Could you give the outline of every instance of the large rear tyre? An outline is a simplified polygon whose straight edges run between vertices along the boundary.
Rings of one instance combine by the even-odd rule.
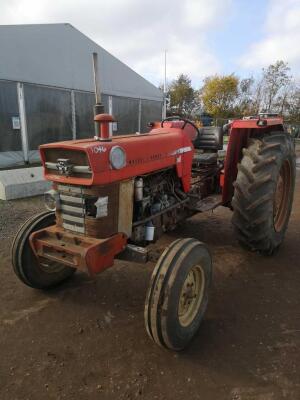
[[[165,250],[158,261],[152,275],[146,298],[144,314],[146,329],[150,338],[160,346],[173,350],[181,350],[185,348],[198,330],[207,307],[208,299],[208,293],[212,278],[212,262],[210,254],[207,248],[204,244],[193,238],[186,239],[178,239],[169,246]]]
[[[46,289],[57,285],[73,275],[75,269],[53,262],[46,260],[39,263],[32,250],[29,241],[31,233],[55,224],[55,213],[47,211],[34,216],[27,220],[17,233],[13,242],[12,249],[12,262],[14,271],[17,276],[22,282],[31,287],[39,289]]]
[[[295,155],[293,142],[291,137],[282,131],[274,132],[259,139],[254,139],[248,148],[243,150],[244,155],[239,166],[232,203],[233,209],[233,216],[232,220],[238,240],[242,245],[251,250],[258,251],[263,254],[270,255],[278,248],[283,241],[288,224],[292,207],[295,181]]]

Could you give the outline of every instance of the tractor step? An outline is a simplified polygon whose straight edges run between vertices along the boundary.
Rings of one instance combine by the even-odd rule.
[[[144,248],[145,247],[136,246],[131,244],[127,244],[124,250],[115,257],[117,258],[126,261],[130,261],[140,263],[146,263],[148,260],[148,249]]]
[[[222,195],[220,194],[217,195],[209,196],[201,200],[193,206],[189,207],[192,211],[200,212],[204,212],[215,209],[217,207],[221,205],[222,205]]]
[[[157,262],[160,256],[163,252],[165,250],[165,246],[161,247],[158,247],[157,244],[151,244],[146,247],[142,247],[130,244],[127,244],[124,250],[115,257],[121,260],[135,262],[140,264],[144,264],[148,262]]]

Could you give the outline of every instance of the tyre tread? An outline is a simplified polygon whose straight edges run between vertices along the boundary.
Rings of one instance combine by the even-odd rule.
[[[238,167],[238,173],[236,181],[234,183],[234,195],[232,200],[233,214],[232,221],[238,240],[251,249],[267,254],[273,253],[282,241],[287,224],[281,235],[276,235],[272,233],[275,230],[270,221],[273,220],[273,201],[277,179],[283,159],[289,158],[293,171],[293,176],[291,200],[292,201],[294,188],[295,172],[295,158],[294,149],[291,138],[283,131],[273,132],[258,139],[252,139],[248,148],[243,149],[243,157]]]

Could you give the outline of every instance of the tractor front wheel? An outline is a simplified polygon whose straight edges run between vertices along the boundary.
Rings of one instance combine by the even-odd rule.
[[[279,247],[283,240],[287,228],[292,206],[295,182],[295,153],[292,138],[284,132],[274,132],[259,139],[253,139],[248,148],[244,150],[243,158],[239,166],[232,203],[233,209],[233,223],[239,242],[250,250],[258,251],[263,254],[270,255]]]
[[[199,328],[207,306],[208,300],[208,293],[212,277],[212,262],[210,254],[206,246],[202,243],[195,239],[190,238],[186,239],[179,239],[174,242],[164,251],[154,269],[146,298],[145,307],[145,321],[146,329],[151,339],[159,345],[172,350],[181,350],[186,347]]]
[[[22,282],[31,287],[39,289],[46,289],[57,285],[71,276],[75,272],[74,268],[67,267],[61,264],[45,260],[39,261],[34,254],[29,243],[29,238],[31,233],[55,224],[55,213],[47,211],[34,216],[25,222],[18,232],[14,240],[12,247],[12,262],[14,271],[17,276]]]

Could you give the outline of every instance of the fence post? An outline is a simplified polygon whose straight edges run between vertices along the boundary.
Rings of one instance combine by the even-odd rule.
[[[111,95],[109,95],[108,98],[108,113],[111,115],[113,115],[113,100]],[[111,122],[109,125],[109,134],[111,138],[113,135],[113,126]]]
[[[141,133],[141,122],[142,106],[142,101],[143,100],[139,99],[138,117],[138,132]]]
[[[25,105],[24,88],[23,83],[19,82],[17,82],[17,89],[18,103],[20,120],[21,130],[21,136],[23,155],[25,163],[29,163],[29,156],[28,135],[27,129],[26,110]]]
[[[71,90],[71,108],[72,126],[72,136],[73,140],[75,140],[77,135],[76,134],[76,113],[75,98],[75,94],[74,90]]]

